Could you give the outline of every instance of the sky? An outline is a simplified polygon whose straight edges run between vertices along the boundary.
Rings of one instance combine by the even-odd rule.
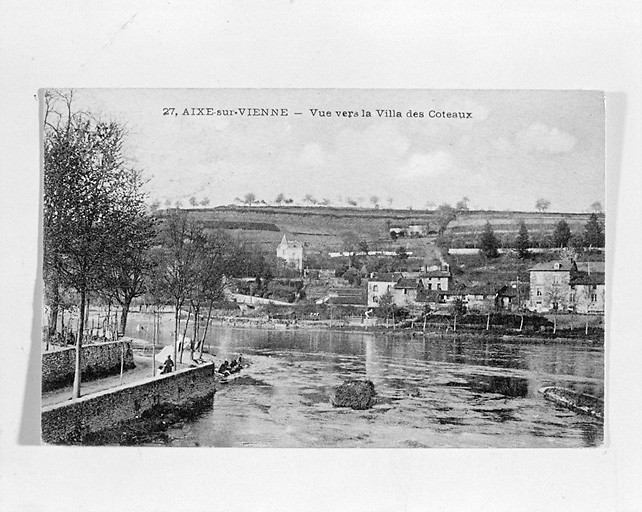
[[[127,163],[143,172],[150,200],[188,203],[189,197],[208,198],[211,206],[229,204],[251,192],[270,204],[280,193],[300,204],[307,194],[341,207],[352,200],[371,207],[374,195],[382,207],[421,209],[468,198],[470,209],[534,210],[537,199],[549,199],[551,212],[589,212],[594,201],[604,202],[604,94],[596,91],[371,90],[219,89],[80,89],[74,91],[75,108],[126,125],[127,133],[123,149]],[[288,116],[249,116],[239,114],[243,108],[287,109]],[[184,115],[198,107],[234,111],[234,115]],[[434,117],[447,112],[471,113],[465,118]],[[358,117],[337,115],[341,111],[357,112]],[[320,111],[331,113],[321,118]]]

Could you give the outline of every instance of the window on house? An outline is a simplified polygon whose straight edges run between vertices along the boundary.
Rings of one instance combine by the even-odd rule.
[[[378,290],[378,285],[373,285],[373,292],[377,292]]]
[[[537,289],[536,292],[536,296],[540,297],[542,296],[542,292],[541,289]]]
[[[442,289],[441,287],[441,283],[437,283],[437,290],[441,290]]]
[[[432,283],[428,283],[427,286],[427,288],[428,290],[432,290]]]
[[[597,302],[597,294],[593,293],[591,295],[591,302]]]
[[[407,295],[408,293],[408,289],[405,289],[404,287],[404,295]]]

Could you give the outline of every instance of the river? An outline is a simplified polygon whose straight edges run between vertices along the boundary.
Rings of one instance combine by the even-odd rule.
[[[194,421],[168,431],[170,446],[258,447],[491,447],[497,448],[572,447],[593,447],[603,444],[603,424],[597,420],[563,409],[545,400],[537,390],[543,386],[558,385],[600,397],[604,397],[604,348],[589,343],[523,342],[490,341],[463,335],[454,339],[436,336],[418,337],[366,333],[294,330],[271,330],[214,326],[208,336],[217,360],[230,359],[242,352],[251,363],[239,377],[222,386],[215,396],[212,408]],[[377,389],[378,403],[373,409],[362,411],[333,407],[330,402],[334,389],[345,379],[371,379]]]

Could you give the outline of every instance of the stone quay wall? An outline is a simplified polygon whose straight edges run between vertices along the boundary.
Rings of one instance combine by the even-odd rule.
[[[110,375],[119,374],[121,365],[121,359],[124,346],[124,371],[135,367],[130,339],[116,341],[84,345],[81,349],[81,363],[82,379],[86,381]],[[76,347],[71,347],[53,349],[42,354],[42,390],[47,391],[73,384],[75,369],[75,361]]]
[[[115,427],[120,423],[138,418],[146,411],[160,405],[170,405],[180,407],[188,406],[194,402],[208,399],[214,396],[217,381],[214,363],[209,363],[204,365],[150,378],[137,382],[43,408],[41,414],[41,429],[43,442],[64,444],[82,440],[86,434],[98,432]]]

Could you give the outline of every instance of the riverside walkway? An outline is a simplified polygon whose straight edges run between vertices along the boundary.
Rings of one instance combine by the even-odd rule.
[[[152,376],[152,357],[139,355],[134,352],[134,360],[136,368],[123,372],[122,383],[120,374],[110,376],[81,383],[81,396],[87,396],[101,391],[144,380]],[[72,399],[73,389],[72,385],[50,391],[43,392],[41,398],[41,407],[43,407],[63,402]],[[184,354],[184,363],[177,363],[175,370],[180,370],[191,366],[190,362],[185,362],[185,359],[189,360],[189,354]],[[162,364],[157,355],[156,362],[156,375],[160,375],[158,368]],[[212,361],[213,357],[207,354],[203,354],[203,359],[207,362]]]

